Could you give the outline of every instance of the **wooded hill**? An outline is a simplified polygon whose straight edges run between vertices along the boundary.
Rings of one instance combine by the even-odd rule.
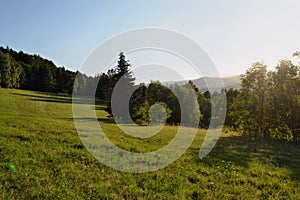
[[[0,86],[3,88],[15,88],[38,91],[50,92],[54,92],[67,93],[71,95],[76,73],[65,69],[64,67],[58,67],[51,61],[43,58],[38,55],[30,55],[25,53],[21,51],[17,52],[7,47],[7,48],[0,47]]]

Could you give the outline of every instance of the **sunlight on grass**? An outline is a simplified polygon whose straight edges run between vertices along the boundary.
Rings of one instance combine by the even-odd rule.
[[[27,91],[0,89],[0,199],[97,199],[238,199],[263,199],[267,198],[284,199],[300,199],[300,151],[299,144],[244,136],[232,132],[224,133],[211,153],[201,161],[198,157],[198,153],[206,133],[205,129],[199,129],[196,137],[189,149],[176,161],[167,167],[151,173],[137,174],[119,172],[102,164],[89,153],[82,143],[74,127],[71,101],[70,97]],[[166,126],[157,134],[148,138],[136,138],[123,133],[106,115],[102,108],[96,110],[98,120],[104,131],[111,141],[120,147],[132,152],[150,152],[161,148],[173,139],[179,127]]]

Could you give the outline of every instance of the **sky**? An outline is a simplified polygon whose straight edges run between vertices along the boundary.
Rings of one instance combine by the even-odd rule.
[[[18,51],[22,51],[32,54],[38,54],[53,61],[57,65],[74,71],[79,70],[82,64],[89,55],[91,51],[104,41],[113,36],[125,31],[147,27],[156,27],[176,31],[190,38],[199,44],[207,53],[214,63],[221,76],[229,76],[242,74],[255,62],[262,61],[272,69],[280,59],[292,59],[292,55],[295,51],[300,50],[300,0],[191,0],[187,1],[177,0],[153,0],[149,1],[143,0],[86,1],[78,0],[62,1],[54,0],[50,1],[30,0],[24,1],[14,0],[6,1],[2,0],[0,16],[0,46],[8,46]],[[131,64],[135,64],[134,57],[132,57]],[[192,71],[189,76],[194,79]]]

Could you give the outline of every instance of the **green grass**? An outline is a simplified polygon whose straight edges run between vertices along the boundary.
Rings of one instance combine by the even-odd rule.
[[[232,132],[224,133],[211,153],[201,161],[197,156],[206,131],[200,129],[191,147],[176,161],[164,169],[149,173],[139,174],[120,172],[105,166],[95,159],[83,146],[74,126],[72,118],[71,99],[65,96],[26,91],[0,89],[0,199],[300,199],[300,145],[296,143],[291,143],[273,140],[254,138],[243,136]],[[148,139],[138,139],[122,134],[115,124],[108,118],[100,105],[97,109],[97,116],[107,135],[114,143],[125,149],[138,152],[150,152],[163,146],[174,137],[178,127],[166,126],[160,134]]]

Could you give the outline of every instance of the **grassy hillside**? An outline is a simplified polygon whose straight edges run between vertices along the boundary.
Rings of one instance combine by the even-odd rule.
[[[300,145],[296,143],[291,143],[241,136],[236,133],[224,133],[211,153],[201,161],[198,157],[198,152],[206,130],[200,130],[194,142],[185,154],[178,160],[162,170],[143,174],[135,174],[120,172],[105,166],[92,157],[82,144],[76,132],[72,118],[71,99],[65,96],[26,91],[0,89],[0,199],[123,199],[281,199],[300,199]],[[176,133],[177,127],[165,127],[162,132],[152,138],[146,139],[138,139],[129,137],[124,134],[120,137],[120,131],[111,119],[107,118],[100,105],[96,110],[100,125],[104,125],[106,133],[114,143],[128,150],[142,152],[155,150],[166,144]]]

